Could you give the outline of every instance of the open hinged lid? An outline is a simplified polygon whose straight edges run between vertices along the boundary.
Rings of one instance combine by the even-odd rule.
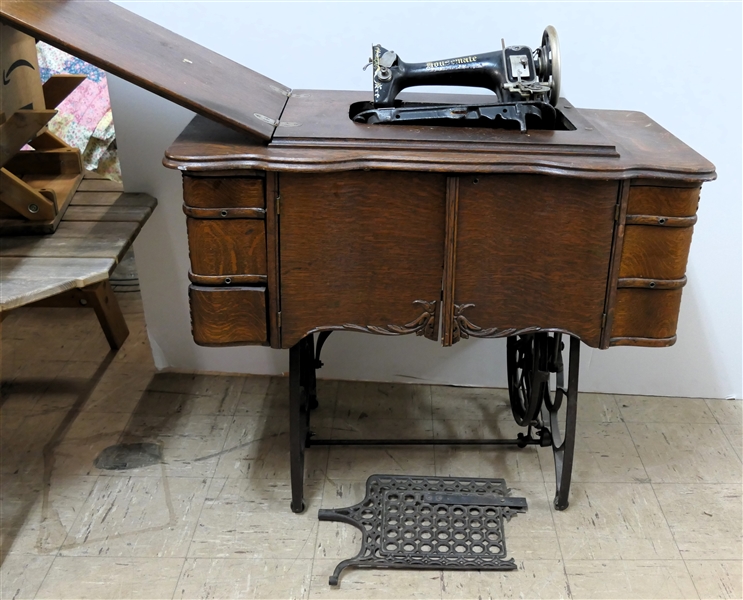
[[[3,0],[0,4],[0,21],[38,39],[72,54],[136,85],[222,124],[247,132],[264,140],[270,140],[286,102],[290,89],[262,75],[107,1],[63,0]]]

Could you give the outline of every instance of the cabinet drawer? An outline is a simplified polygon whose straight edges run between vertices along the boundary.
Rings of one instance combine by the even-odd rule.
[[[196,343],[203,346],[225,346],[245,344],[257,344],[266,345],[268,339],[266,307],[266,287],[258,287],[211,288],[191,285],[189,289],[193,337]]]
[[[620,265],[619,278],[681,279],[685,274],[692,234],[692,227],[678,227],[643,225],[626,225],[625,230],[622,257]]]
[[[668,346],[674,344],[681,299],[682,289],[663,290],[632,288],[626,288],[617,290],[617,298],[610,345],[634,345],[641,341],[643,345]],[[651,339],[657,340],[657,344],[647,343]]]
[[[202,208],[219,208],[244,207],[265,208],[264,183],[263,178],[234,178],[228,177],[208,178],[184,176],[183,180],[185,205],[193,207]]]
[[[187,225],[191,266],[191,270],[194,275],[211,276],[232,276],[233,283],[239,283],[240,276],[265,276],[267,272],[266,265],[266,253],[265,222],[261,220],[240,219],[226,220],[216,220],[187,218]]]
[[[673,217],[691,216],[696,214],[699,200],[700,188],[684,188],[641,186],[634,186],[630,188],[627,213],[633,215],[659,215]]]

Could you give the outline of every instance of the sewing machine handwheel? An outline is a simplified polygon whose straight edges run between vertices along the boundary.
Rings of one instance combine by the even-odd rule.
[[[541,45],[541,58],[547,62],[544,69],[540,69],[540,80],[547,82],[549,80],[551,85],[550,98],[550,104],[555,106],[559,99],[561,79],[561,63],[559,41],[557,33],[554,27],[550,25],[546,27],[543,33]]]
[[[539,333],[515,336],[508,336],[507,341],[507,370],[509,397],[513,416],[518,425],[524,427],[533,423],[539,415],[549,375],[547,371],[547,359],[546,334]]]

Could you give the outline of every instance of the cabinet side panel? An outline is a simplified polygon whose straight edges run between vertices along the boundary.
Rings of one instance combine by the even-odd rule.
[[[391,335],[412,332],[437,339],[436,318],[441,292],[444,240],[446,178],[440,174],[381,172],[377,171],[324,174],[281,174],[280,257],[282,347],[290,347],[311,330],[336,328]]]
[[[599,346],[605,304],[619,183],[610,181],[594,181],[530,175],[463,176],[460,180],[455,302],[463,337],[500,337],[506,331],[537,327],[568,331],[593,347]]]

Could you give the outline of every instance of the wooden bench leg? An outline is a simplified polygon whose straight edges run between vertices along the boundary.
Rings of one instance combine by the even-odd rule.
[[[109,344],[113,350],[119,350],[129,335],[129,331],[122,312],[113,292],[109,280],[87,286],[81,289],[83,296],[94,310]]]
[[[129,331],[122,313],[111,287],[109,279],[80,288],[73,289],[51,297],[32,303],[26,306],[47,307],[78,307],[93,308],[109,344],[112,350],[119,350],[129,335]]]

